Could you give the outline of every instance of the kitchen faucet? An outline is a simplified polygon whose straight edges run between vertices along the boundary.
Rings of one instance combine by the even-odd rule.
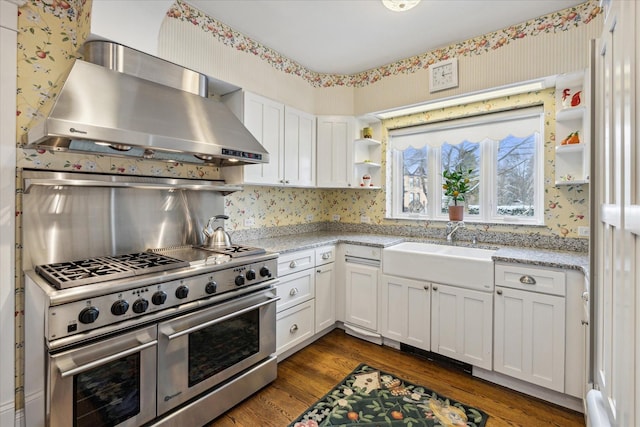
[[[465,225],[463,221],[452,222],[451,221],[447,223],[446,230],[446,239],[448,243],[453,243],[454,239],[454,235],[456,231],[460,228],[465,228]]]

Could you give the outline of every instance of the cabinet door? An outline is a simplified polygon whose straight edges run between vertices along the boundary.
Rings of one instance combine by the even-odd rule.
[[[244,124],[248,129],[270,154],[270,162],[266,164],[248,165],[244,167],[244,182],[262,185],[271,185],[280,184],[283,176],[282,165],[282,149],[284,142],[284,105],[252,93],[246,92],[244,96]]]
[[[492,360],[493,294],[433,283],[432,288],[431,350],[436,353],[489,370],[492,368]]]
[[[317,178],[316,182],[318,187],[337,187],[342,188],[352,186],[353,154],[352,144],[355,134],[355,118],[347,116],[321,116],[317,118]]]
[[[408,279],[384,275],[381,280],[380,305],[380,332],[382,336],[425,350],[430,351],[430,323],[431,295],[429,283]]]
[[[564,393],[565,322],[565,301],[563,297],[536,293],[500,287],[496,287],[495,306],[495,331],[494,370],[516,378]]]
[[[345,268],[346,275],[345,280],[346,295],[345,302],[345,322],[353,325],[362,327],[373,331],[377,331],[377,291],[379,268],[375,267],[350,263],[346,263]]]
[[[315,116],[293,108],[285,106],[284,135],[284,159],[283,163],[284,175],[284,184],[300,186],[314,186],[316,175],[316,135]]]
[[[335,274],[334,263],[330,263],[316,268],[315,283],[315,331],[319,332],[335,324],[336,319],[335,312]]]

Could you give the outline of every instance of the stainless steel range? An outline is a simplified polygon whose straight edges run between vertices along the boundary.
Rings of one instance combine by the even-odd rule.
[[[28,426],[138,426],[147,425],[180,426],[205,424],[276,378],[275,322],[277,254],[241,245],[212,248],[202,248],[202,238],[196,231],[210,209],[220,209],[221,194],[203,190],[207,197],[195,196],[192,181],[184,191],[175,179],[165,188],[159,179],[152,188],[131,188],[135,178],[129,177],[123,187],[97,185],[100,176],[91,177],[92,186],[75,185],[70,180],[66,185],[42,175],[25,171],[24,221],[25,267],[25,311],[26,327],[25,412]],[[147,212],[138,219],[124,215],[139,198],[144,198]],[[98,202],[108,214],[101,223],[91,213]],[[92,218],[92,230],[77,227],[77,219],[86,215]],[[154,236],[135,244],[131,229],[137,230],[136,236]],[[84,236],[72,251],[73,236]],[[167,240],[158,239],[160,235],[173,237]],[[179,230],[167,230],[168,223]],[[132,249],[115,253],[115,249]]]

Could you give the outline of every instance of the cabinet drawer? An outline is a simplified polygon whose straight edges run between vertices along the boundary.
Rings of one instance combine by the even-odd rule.
[[[279,312],[310,299],[314,297],[315,269],[308,269],[306,270],[291,274],[280,278],[280,281],[276,288],[277,295],[281,298],[277,303],[277,311]]]
[[[276,353],[280,354],[314,335],[314,321],[315,317],[314,302],[313,300],[295,306],[281,312],[276,315]]]
[[[495,263],[495,285],[512,288],[554,295],[565,296],[566,282],[566,276],[564,272],[556,270],[532,267],[526,267],[519,265]]]
[[[360,258],[380,260],[381,258],[381,250],[379,247],[375,247],[358,245],[347,244],[345,247],[345,256],[351,256]]]
[[[335,246],[323,246],[325,247],[315,248],[315,265],[318,266],[333,262],[335,261]]]
[[[315,266],[315,251],[311,249],[309,250],[299,251],[280,255],[278,261],[278,276],[280,277]]]

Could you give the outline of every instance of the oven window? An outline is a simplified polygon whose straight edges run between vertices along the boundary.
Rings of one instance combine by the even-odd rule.
[[[253,355],[259,352],[259,308],[249,312],[189,334],[189,388]]]
[[[140,413],[140,353],[136,353],[74,376],[74,427],[91,427],[114,426]]]

